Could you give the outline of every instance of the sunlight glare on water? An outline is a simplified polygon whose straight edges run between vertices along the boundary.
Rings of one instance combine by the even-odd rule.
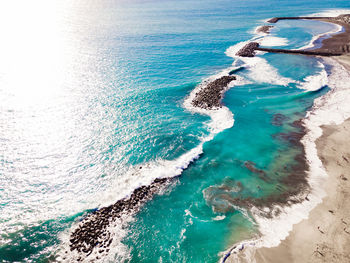
[[[0,29],[1,33],[0,50],[0,96],[1,100],[0,145],[1,149],[0,182],[0,229],[5,233],[18,230],[20,225],[29,224],[63,215],[70,215],[99,204],[93,196],[110,179],[101,177],[103,166],[98,164],[104,141],[111,129],[110,123],[103,122],[101,114],[101,105],[94,100],[94,89],[103,85],[94,68],[102,65],[93,61],[94,49],[87,46],[82,46],[83,28],[77,26],[80,16],[73,13],[79,11],[66,1],[1,1],[0,6]],[[93,180],[94,185],[90,185]]]

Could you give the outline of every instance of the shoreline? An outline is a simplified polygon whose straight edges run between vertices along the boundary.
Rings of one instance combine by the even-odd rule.
[[[333,121],[338,123],[320,126],[322,134],[315,142],[318,157],[321,161],[328,176],[321,185],[325,192],[325,196],[319,204],[309,212],[308,217],[297,224],[294,225],[292,230],[285,240],[282,240],[277,247],[267,248],[259,248],[254,251],[254,259],[257,263],[278,262],[275,258],[284,258],[284,262],[350,262],[350,252],[346,249],[350,244],[350,222],[348,223],[345,218],[350,218],[350,205],[346,205],[350,194],[349,181],[350,183],[350,146],[347,140],[350,136],[350,117],[340,123],[338,120]],[[350,73],[350,55],[345,55],[332,58],[342,66],[344,70]]]
[[[254,259],[258,262],[265,263],[278,263],[283,257],[283,262],[350,262],[350,253],[347,248],[350,246],[350,221],[348,222],[350,215],[350,204],[346,202],[350,196],[350,159],[349,142],[347,139],[350,135],[350,118],[339,125],[328,125],[322,127],[323,135],[316,142],[318,154],[327,171],[328,177],[323,184],[326,194],[322,202],[311,211],[308,218],[293,226],[293,229],[288,237],[281,242],[279,246],[272,248],[260,248],[255,251]]]
[[[172,178],[164,178],[160,179],[156,179],[149,185],[145,185],[135,189],[131,196],[120,200],[109,206],[101,208],[94,212],[82,220],[72,232],[70,235],[69,250],[76,252],[79,256],[82,255],[87,257],[100,247],[100,250],[98,256],[101,256],[108,248],[112,241],[108,232],[108,226],[111,224],[110,219],[119,218],[126,212],[136,213],[147,201],[151,199],[153,195],[157,194],[161,188],[169,182]],[[226,76],[222,76],[212,81],[207,82],[193,93],[194,97],[190,100],[191,106],[197,108],[198,111],[213,111],[215,113],[223,112],[226,108],[221,103],[224,93],[229,87],[230,82],[237,79],[236,77],[231,75],[232,69]],[[224,127],[224,128],[232,126],[231,122]],[[214,119],[212,115],[208,114],[210,116]],[[106,215],[112,215],[111,217]]]
[[[263,235],[255,239],[245,240],[235,244],[232,248],[226,251],[220,262],[268,263],[291,262],[295,263],[304,262],[350,262],[350,252],[346,249],[350,244],[350,222],[346,218],[350,219],[350,206],[345,206],[347,200],[350,195],[349,185],[350,181],[350,144],[347,140],[350,135],[350,108],[348,107],[340,111],[337,106],[343,106],[349,96],[349,88],[346,84],[335,86],[341,76],[350,79],[350,55],[329,59],[325,62],[337,69],[330,76],[329,83],[333,88],[329,93],[315,100],[313,109],[309,111],[303,122],[307,132],[302,140],[310,166],[309,173],[309,182],[312,191],[306,200],[291,207],[284,207],[284,218],[275,218],[268,224],[272,232],[280,231],[279,224],[289,220],[288,228],[283,230],[289,233],[277,243],[273,239],[272,243]]]
[[[264,235],[258,239],[244,240],[225,252],[222,262],[256,262],[260,263],[289,262],[350,262],[350,253],[346,249],[350,243],[350,222],[345,221],[350,215],[350,207],[345,205],[347,199],[350,195],[350,189],[346,189],[348,178],[350,182],[350,173],[345,170],[350,168],[350,157],[349,144],[346,140],[350,134],[350,113],[348,108],[337,110],[342,106],[343,99],[336,105],[335,97],[345,95],[347,88],[344,84],[339,87],[335,85],[341,75],[337,71],[331,85],[336,91],[330,91],[330,98],[326,97],[328,93],[314,102],[315,108],[307,115],[304,124],[309,133],[302,139],[306,152],[306,157],[316,157],[316,160],[308,160],[310,165],[309,171],[311,183],[312,196],[299,204],[301,206],[305,205],[308,211],[305,215],[298,215],[299,219],[291,225],[288,235],[276,244],[265,245]],[[343,26],[343,32],[334,35],[321,41],[322,47],[312,50],[319,52],[337,52],[341,50],[342,54],[328,58],[331,65],[343,69],[339,70],[345,72],[346,77],[350,76],[350,52],[342,47],[350,47],[350,24],[332,20],[317,19],[317,20],[337,24]],[[323,106],[329,107],[329,117],[336,113],[333,120],[326,117],[327,113]],[[334,150],[340,144],[344,147],[334,156]],[[321,115],[313,118],[315,114],[314,110]],[[339,175],[340,170],[342,175],[348,173],[348,177]],[[300,210],[296,209],[292,212],[300,213]],[[331,102],[327,103],[328,98]],[[322,117],[326,118],[323,122]],[[347,166],[343,162],[345,161]]]
[[[342,31],[331,35],[327,38],[321,40],[321,47],[317,48],[310,48],[288,49],[280,49],[272,48],[260,47],[260,43],[256,42],[250,42],[242,48],[236,54],[237,56],[246,57],[255,57],[256,51],[260,51],[272,53],[276,53],[293,54],[299,55],[322,56],[329,56],[327,57],[340,56],[350,54],[350,14],[346,14],[335,17],[276,17],[266,21],[273,24],[281,20],[314,20],[334,24],[342,27]],[[314,47],[313,43],[329,33],[321,35],[310,44]]]

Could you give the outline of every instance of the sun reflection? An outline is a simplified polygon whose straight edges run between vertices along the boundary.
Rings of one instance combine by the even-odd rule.
[[[73,105],[74,91],[71,87],[71,83],[79,83],[72,73],[73,62],[77,60],[79,47],[73,43],[74,37],[71,33],[70,14],[75,11],[70,9],[68,1],[46,1],[42,0],[20,1],[0,1],[0,30],[1,34],[0,49],[0,114],[0,147],[2,151],[0,155],[0,198],[5,205],[0,207],[0,228],[7,230],[12,226],[16,232],[18,223],[24,223],[34,222],[39,219],[56,217],[59,211],[57,202],[62,199],[62,193],[69,190],[59,188],[68,179],[66,169],[75,165],[78,154],[81,149],[81,142],[77,139],[76,124],[74,117],[87,110],[87,106],[82,104]],[[80,131],[80,137],[89,136],[88,132]]]
[[[75,53],[67,49],[66,26],[62,14],[63,10],[58,1],[50,1],[37,0],[33,1],[1,1],[0,6],[0,30],[1,34],[0,49],[0,76],[1,90],[7,95],[8,103],[13,107],[24,107],[30,105],[42,105],[59,94],[65,76],[63,71],[69,62],[68,53]]]

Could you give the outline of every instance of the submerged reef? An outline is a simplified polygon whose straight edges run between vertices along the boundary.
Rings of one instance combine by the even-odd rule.
[[[238,209],[249,210],[254,207],[258,209],[261,215],[267,218],[271,218],[279,214],[281,211],[278,207],[286,206],[301,202],[307,199],[310,189],[308,182],[308,164],[305,155],[304,147],[300,140],[305,134],[305,129],[302,125],[301,119],[290,124],[292,130],[286,133],[280,133],[273,136],[274,139],[279,140],[287,144],[293,149],[294,155],[294,164],[288,165],[283,165],[277,160],[278,165],[272,168],[259,168],[254,162],[249,160],[245,161],[237,160],[243,168],[248,169],[252,176],[256,177],[256,190],[252,190],[251,186],[245,186],[241,181],[228,178],[225,178],[220,185],[210,186],[202,192],[208,204],[212,208],[214,212],[223,213],[231,212]],[[267,186],[268,189],[272,182],[276,187],[270,191],[267,195],[254,194],[254,192],[258,193]],[[283,161],[283,154],[280,156]]]

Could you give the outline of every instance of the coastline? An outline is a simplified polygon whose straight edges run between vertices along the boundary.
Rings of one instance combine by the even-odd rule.
[[[138,188],[131,194],[130,198],[125,198],[108,207],[104,207],[85,219],[80,225],[71,235],[70,251],[75,250],[80,253],[83,252],[89,256],[96,248],[96,240],[100,241],[102,235],[109,231],[106,230],[109,223],[106,223],[105,214],[112,212],[112,217],[119,218],[123,211],[128,210],[132,210],[135,212],[159,190],[158,187],[169,180],[164,178],[161,179],[156,179],[148,186],[144,185]],[[200,112],[205,112],[214,120],[217,115],[223,112],[226,113],[226,108],[221,103],[224,93],[229,87],[230,82],[237,79],[233,76],[231,76],[231,70],[228,76],[222,76],[216,80],[207,82],[202,86],[191,93],[193,96],[188,99],[192,107],[197,108],[196,110]],[[225,114],[229,117],[229,123],[225,122],[224,128],[229,127],[233,125],[233,119],[231,125],[232,114]],[[108,248],[112,241],[109,237],[103,241],[104,248]],[[90,233],[92,228],[96,228],[97,225],[97,232]],[[89,244],[88,248],[85,248],[84,243]],[[131,208],[130,202],[133,204]],[[125,205],[128,209],[124,209]],[[83,237],[79,236],[83,233]],[[215,134],[217,130],[214,129]],[[103,251],[98,253],[105,253]]]
[[[226,262],[245,262],[272,263],[287,262],[350,262],[350,253],[347,249],[350,244],[350,222],[346,219],[350,218],[350,205],[346,202],[350,195],[349,180],[350,182],[350,158],[349,143],[347,139],[350,135],[350,120],[348,112],[342,113],[340,111],[333,121],[329,120],[324,122],[328,125],[321,125],[318,131],[314,131],[310,137],[316,136],[315,149],[309,146],[309,151],[317,151],[317,155],[327,173],[327,177],[320,175],[318,186],[325,192],[321,202],[311,209],[306,218],[294,225],[288,236],[275,247],[248,247],[244,253],[239,253],[235,259]],[[342,70],[350,74],[350,55],[342,55],[342,56],[330,58],[337,64],[342,66]],[[321,117],[316,118],[316,122],[326,115],[332,116],[333,112],[338,110],[338,106],[334,104],[333,98],[328,98],[332,106],[329,113],[322,109]],[[346,115],[347,119],[340,119]],[[329,95],[334,97],[334,93]],[[318,137],[320,131],[322,135]]]
[[[344,31],[322,41],[322,46],[312,51],[336,53],[340,50],[341,54],[324,60],[331,65],[339,67],[330,84],[336,91],[330,92],[329,97],[324,96],[315,101],[316,112],[309,112],[304,124],[308,131],[306,136],[302,139],[310,166],[310,181],[313,194],[299,205],[309,202],[312,197],[311,203],[315,203],[305,215],[297,214],[300,220],[293,225],[288,235],[277,244],[266,245],[261,238],[254,240],[246,240],[230,249],[224,258],[222,262],[257,262],[261,263],[288,262],[350,262],[350,253],[346,249],[350,244],[350,222],[346,222],[350,215],[350,205],[345,204],[350,194],[350,190],[348,185],[350,163],[350,155],[348,139],[350,134],[350,117],[348,108],[339,111],[338,106],[342,107],[346,98],[347,86],[343,83],[339,88],[334,84],[340,80],[339,68],[349,77],[350,69],[350,52],[343,47],[350,47],[350,25],[329,19],[316,19],[316,20],[342,25]],[[335,98],[344,96],[337,105]],[[316,156],[316,160],[309,160],[311,156]],[[318,189],[313,189],[313,184]],[[302,212],[297,210],[293,212]],[[234,255],[230,256],[233,251]]]
[[[328,125],[322,127],[323,135],[316,142],[318,154],[329,176],[323,184],[326,195],[322,203],[311,211],[308,218],[293,226],[293,229],[288,237],[281,242],[279,246],[272,248],[260,248],[255,251],[255,257],[256,262],[267,263],[281,262],[282,257],[284,262],[350,262],[350,251],[347,249],[350,244],[350,221],[348,222],[350,215],[350,205],[347,201],[350,196],[350,190],[349,186],[350,182],[350,159],[349,142],[347,139],[350,135],[350,119],[339,125]]]
[[[350,53],[350,14],[346,14],[335,17],[276,17],[269,20],[266,22],[274,24],[281,20],[315,20],[323,22],[330,23],[340,26],[343,30],[335,32],[329,37],[322,40],[322,37],[333,32],[330,32],[325,34],[319,35],[317,39],[313,39],[311,42],[310,47],[307,46],[303,48],[295,49],[289,49],[271,48],[261,47],[259,43],[254,41],[247,44],[240,49],[236,54],[237,56],[246,57],[255,57],[256,51],[260,51],[272,53],[282,53],[287,54],[306,55],[315,56],[332,57],[346,55]],[[317,40],[321,39],[321,47],[317,48],[313,48],[315,40],[316,42]],[[268,27],[267,30],[263,31],[267,35],[269,31]],[[260,27],[260,29],[255,31],[259,32],[264,27]]]

